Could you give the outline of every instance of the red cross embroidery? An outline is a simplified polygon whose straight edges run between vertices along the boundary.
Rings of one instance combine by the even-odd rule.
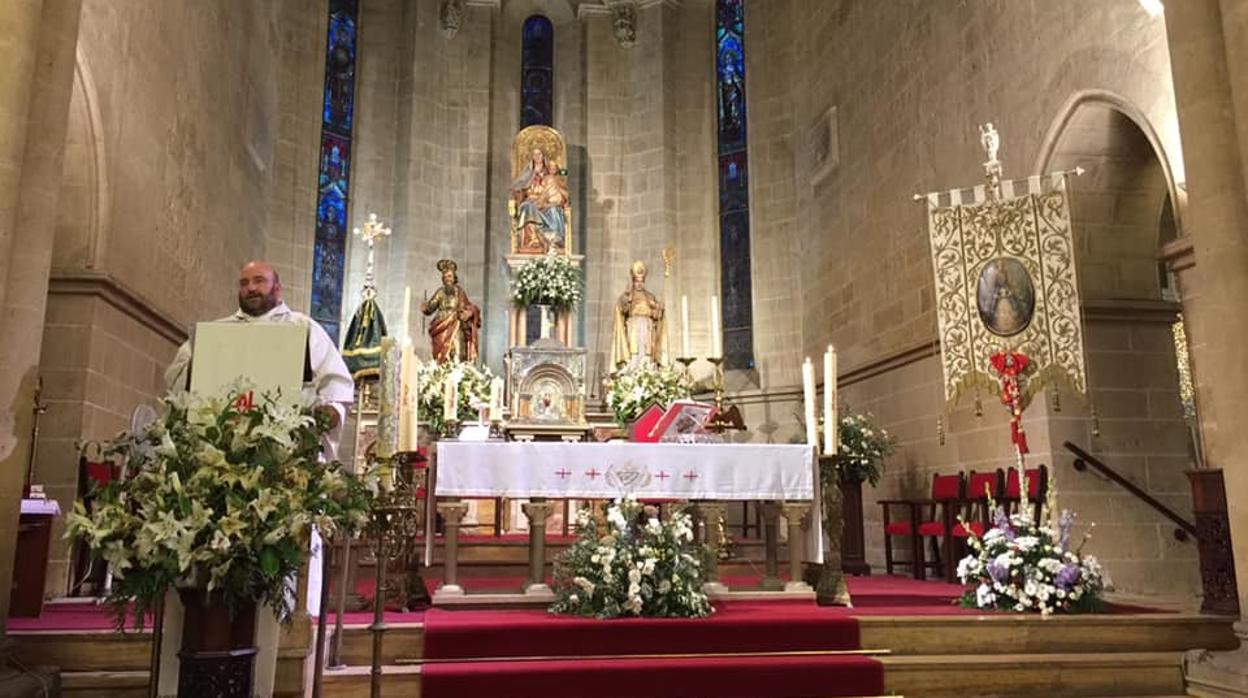
[[[592,468],[584,473],[593,480],[601,474],[600,472],[593,468]]]
[[[572,473],[565,468],[562,468],[554,473],[562,479],[565,479],[571,475]]]
[[[695,480],[700,476],[694,471],[689,471],[682,476],[692,483]]]
[[[655,476],[661,480],[665,480],[669,478],[670,476],[669,474],[664,471],[661,471]]]

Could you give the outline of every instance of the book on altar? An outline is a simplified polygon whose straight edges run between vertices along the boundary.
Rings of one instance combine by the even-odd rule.
[[[268,393],[287,403],[297,403],[308,372],[308,327],[298,323],[263,323],[203,322],[196,325],[193,343],[193,360],[190,379],[190,390],[203,395],[223,395],[242,377],[253,385],[256,397]]]
[[[716,405],[690,400],[679,400],[674,402],[653,423],[645,433],[635,440],[646,442],[669,442],[686,441],[709,433],[709,425],[716,415]]]

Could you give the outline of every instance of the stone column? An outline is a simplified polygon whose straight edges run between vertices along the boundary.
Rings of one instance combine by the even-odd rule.
[[[463,588],[458,583],[458,541],[461,521],[468,510],[468,504],[460,501],[437,502],[437,511],[443,515],[445,527],[444,557],[443,561],[444,571],[444,583],[437,591],[435,596],[462,596],[464,592]]]
[[[1244,395],[1248,395],[1248,362],[1243,361],[1242,348],[1248,340],[1248,192],[1244,169],[1248,129],[1248,68],[1244,68],[1245,3],[1213,0],[1187,0],[1167,3],[1165,11],[1178,118],[1183,147],[1189,202],[1185,226],[1194,243],[1196,295],[1189,303],[1185,294],[1197,381],[1202,436],[1208,465],[1224,470],[1242,619],[1248,608],[1248,455],[1248,429],[1243,428]],[[1248,695],[1248,653],[1188,657],[1190,683],[1219,695]],[[1248,625],[1236,625],[1241,640],[1248,638]]]
[[[63,154],[75,58],[81,0],[18,0],[6,4],[4,20],[0,22],[0,53],[6,57],[0,64],[0,327],[0,425],[0,656],[4,645],[22,485],[29,455],[33,397],[39,360]]]
[[[762,590],[775,591],[781,590],[785,587],[778,577],[778,551],[779,541],[778,534],[779,518],[781,507],[777,502],[764,502],[762,506],[764,526],[765,559],[764,576],[761,586]],[[792,554],[792,548],[790,544],[790,554]]]
[[[720,582],[718,566],[720,550],[720,540],[718,528],[718,523],[726,513],[726,504],[722,502],[700,502],[697,506],[704,524],[704,544],[707,551],[706,566],[704,570],[705,578],[703,588],[706,593],[711,594],[722,593],[728,591],[727,586]]]
[[[785,591],[812,591],[812,587],[803,580],[802,569],[802,561],[804,548],[803,541],[802,520],[810,510],[811,504],[803,502],[792,502],[781,505],[788,524],[788,545],[790,578],[784,587]]]
[[[553,503],[541,499],[536,499],[522,504],[523,511],[529,521],[529,565],[530,569],[528,582],[524,589],[524,594],[552,594],[551,588],[545,583],[545,544],[546,522],[553,509]]]

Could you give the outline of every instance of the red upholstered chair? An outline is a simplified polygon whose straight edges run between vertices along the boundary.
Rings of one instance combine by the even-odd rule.
[[[927,565],[922,544],[923,536],[937,534],[950,528],[943,523],[953,520],[953,509],[963,497],[964,477],[960,473],[953,475],[934,474],[930,500],[882,500],[885,541],[886,572],[892,574],[894,565],[909,564],[915,579],[925,579]],[[911,558],[908,563],[893,560],[892,541],[893,536],[911,536]],[[904,518],[893,520],[893,512],[899,510],[905,512]],[[934,564],[939,566],[939,553]]]
[[[1047,496],[1048,490],[1047,469],[1045,465],[1040,465],[1035,468],[1026,469],[1028,484],[1028,499],[1034,506],[1033,511],[1034,519],[1037,525],[1043,520],[1044,513],[1043,509]],[[1007,514],[1013,514],[1019,510],[1020,501],[1020,491],[1019,474],[1017,468],[1012,467],[1007,470],[1004,495],[1000,500]]]
[[[954,558],[960,558],[965,555],[966,545],[965,541],[971,532],[977,537],[982,537],[991,526],[992,516],[990,501],[1000,501],[1002,497],[1004,476],[1003,471],[999,469],[994,471],[982,473],[971,471],[967,479],[966,497],[958,507],[962,522],[954,521],[951,529],[953,554],[946,559],[946,572],[952,582],[952,569],[956,567]]]
[[[931,499],[920,504],[927,509],[918,525],[920,572],[918,578],[924,580],[928,566],[942,572],[946,581],[951,580],[954,567],[951,531],[957,523],[956,517],[965,498],[966,479],[961,472],[956,475],[935,475],[933,481],[933,491]],[[923,539],[932,538],[933,560],[929,563],[924,560]],[[936,539],[940,539],[939,546]]]

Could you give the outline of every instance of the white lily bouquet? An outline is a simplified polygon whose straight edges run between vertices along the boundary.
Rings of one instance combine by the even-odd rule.
[[[977,584],[963,595],[961,604],[967,607],[1024,612],[1038,611],[1043,615],[1094,611],[1099,608],[1106,583],[1102,570],[1095,557],[1082,554],[1083,545],[1090,536],[1086,533],[1077,547],[1071,548],[1071,538],[1075,515],[1066,509],[1037,526],[1027,507],[1011,515],[995,505],[993,525],[980,539],[970,530],[968,540],[972,553],[959,562],[956,573],[962,584]]]
[[[607,403],[619,423],[625,426],[636,419],[642,412],[654,403],[666,409],[673,401],[690,398],[693,387],[683,371],[675,366],[642,364],[623,367],[608,380]]]
[[[269,604],[281,620],[290,616],[287,580],[298,572],[307,553],[312,525],[324,535],[359,529],[367,519],[376,482],[370,476],[356,477],[344,472],[340,463],[321,463],[321,440],[330,425],[314,413],[315,394],[307,390],[299,405],[280,403],[268,394],[252,405],[247,386],[237,386],[226,395],[208,398],[181,391],[162,400],[160,418],[138,432],[123,434],[106,446],[106,452],[125,459],[127,476],[98,490],[90,513],[79,500],[68,518],[67,536],[85,540],[93,555],[108,562],[114,577],[110,598],[120,626],[131,603],[137,624],[169,588],[192,581],[220,594],[231,611],[256,601]]]
[[[524,308],[534,304],[549,305],[564,311],[571,310],[581,301],[583,281],[582,272],[565,256],[549,254],[532,260],[519,268],[512,283],[512,297],[514,305]]]
[[[422,425],[427,425],[436,433],[442,434],[446,425],[445,408],[448,381],[455,385],[456,397],[456,417],[459,422],[475,421],[478,417],[476,405],[489,402],[490,385],[494,374],[485,366],[480,367],[468,362],[446,362],[424,361],[419,363],[416,374],[420,390],[418,398],[419,420]]]
[[[694,544],[691,518],[680,512],[661,522],[654,507],[644,507],[631,497],[613,502],[606,514],[607,531],[602,531],[587,509],[578,512],[576,523],[579,539],[555,561],[555,601],[549,609],[553,613],[609,618],[632,616],[661,617],[705,617],[714,611],[702,587],[702,548]]]

